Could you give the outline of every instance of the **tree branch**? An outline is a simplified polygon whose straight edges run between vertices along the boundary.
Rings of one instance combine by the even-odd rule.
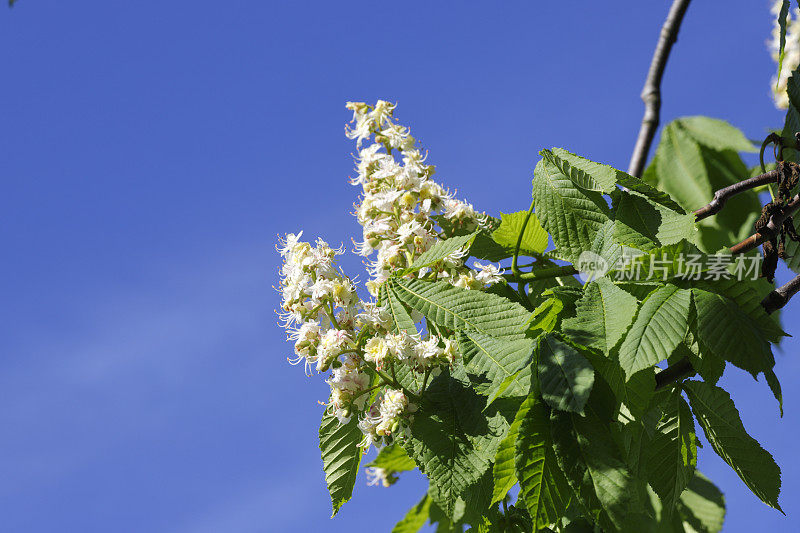
[[[785,306],[788,302],[800,289],[800,274],[784,285],[772,291],[762,300],[761,305],[769,315],[770,314]]]
[[[730,248],[731,254],[734,255],[748,252],[767,241],[775,237],[778,233],[786,217],[793,215],[800,207],[800,194],[793,197],[779,212],[770,217],[770,220],[765,228]]]
[[[737,194],[769,183],[775,183],[778,179],[778,171],[774,170],[752,178],[743,180],[732,185],[716,191],[713,200],[708,204],[694,211],[696,221],[699,221],[710,216],[717,214],[724,206],[728,199]]]
[[[694,374],[696,372],[688,359],[684,357],[657,374],[655,377],[656,385],[655,390],[659,390],[673,383],[681,380]]]
[[[660,37],[653,56],[641,97],[645,104],[645,112],[635,146],[628,169],[628,174],[637,177],[641,177],[654,135],[659,124],[661,100],[660,84],[672,46],[676,42],[679,28],[685,13],[691,0],[674,0],[660,33]]]

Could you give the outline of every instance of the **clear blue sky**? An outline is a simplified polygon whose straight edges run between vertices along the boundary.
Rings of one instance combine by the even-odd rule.
[[[424,481],[410,474],[390,489],[369,487],[359,478],[353,501],[331,522],[316,437],[326,386],[285,363],[291,349],[275,324],[277,256],[273,247],[276,234],[300,230],[346,244],[359,228],[349,213],[357,192],[350,185],[353,144],[344,137],[345,101],[385,99],[399,102],[397,115],[427,147],[440,179],[487,213],[527,208],[532,170],[541,147],[559,146],[625,169],[643,109],[638,96],[661,23],[668,9],[668,1],[486,2],[340,2],[19,0],[14,10],[0,9],[0,133],[0,245],[0,513],[3,532],[154,532],[385,531],[423,494]],[[771,29],[767,0],[694,1],[690,8],[664,79],[663,119],[701,113],[729,120],[756,139],[783,122],[769,99],[770,58],[763,45]],[[724,489],[730,507],[726,531],[787,530],[800,527],[800,409],[798,341],[790,338],[777,358],[787,403],[783,421],[766,386],[733,369],[726,379],[748,430],[773,453],[783,470],[782,502],[788,518],[761,504],[707,446],[700,467]],[[786,330],[800,335],[800,302],[792,302],[785,314]],[[344,266],[356,273],[362,264],[351,254]]]

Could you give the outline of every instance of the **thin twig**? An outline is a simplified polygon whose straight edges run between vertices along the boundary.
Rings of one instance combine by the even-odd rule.
[[[778,179],[778,170],[773,170],[764,174],[752,178],[746,179],[722,189],[715,191],[713,200],[710,203],[694,211],[695,220],[699,221],[710,216],[717,214],[724,206],[728,199],[737,194],[770,183],[775,183]]]
[[[660,33],[660,37],[653,56],[641,97],[645,104],[645,112],[635,146],[628,169],[628,174],[637,177],[641,177],[651,144],[660,120],[661,93],[660,88],[661,81],[672,46],[676,42],[681,22],[691,0],[674,0]]]

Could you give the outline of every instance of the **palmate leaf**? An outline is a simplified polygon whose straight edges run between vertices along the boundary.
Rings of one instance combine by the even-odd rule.
[[[682,492],[686,488],[694,473],[697,461],[696,439],[693,417],[688,405],[678,391],[674,391],[663,405],[663,414],[655,429],[655,433],[647,447],[646,457],[648,480],[651,486],[661,499],[667,514],[671,512]]]
[[[643,250],[648,250],[661,246],[675,244],[685,239],[692,243],[696,238],[696,232],[693,214],[681,214],[649,200],[645,197],[633,192],[618,191],[613,194],[614,203],[613,207],[616,224],[614,230],[614,240],[620,244],[630,246]]]
[[[699,228],[700,242],[706,250],[714,252],[731,245],[744,239],[753,232],[753,226],[761,211],[761,203],[755,190],[743,191],[727,201],[724,209],[714,216],[703,220],[698,223]],[[749,175],[749,171],[737,152],[730,149],[718,151],[702,145],[700,149],[706,168],[709,180],[713,189],[718,190],[740,181]],[[760,169],[756,175],[761,174]]]
[[[410,509],[403,519],[394,526],[391,533],[417,533],[425,524],[429,519],[431,503],[431,498],[426,494],[419,503]]]
[[[429,518],[431,526],[436,526],[435,533],[462,533],[463,528],[463,524],[459,523],[458,524],[454,523],[438,505],[431,499],[429,511]]]
[[[543,403],[534,399],[522,419],[518,437],[516,443],[516,471],[520,486],[520,499],[526,504],[535,531],[557,521],[564,513],[571,497],[571,491],[557,463],[551,440],[549,413]]]
[[[669,284],[651,293],[643,303],[619,350],[619,360],[627,379],[642,369],[648,368],[669,357],[685,336],[687,331],[691,299],[690,291]]]
[[[698,288],[722,295],[734,301],[741,311],[745,313],[758,328],[763,337],[770,342],[777,343],[786,334],[781,328],[779,322],[775,319],[775,315],[768,315],[760,303],[764,296],[773,289],[773,285],[762,278],[758,280],[749,280],[721,279],[713,281],[707,280],[697,282],[693,284]]]
[[[530,317],[528,325],[528,331],[533,332],[537,330],[548,332],[558,328],[562,317],[574,314],[575,310],[575,304],[582,295],[581,289],[577,287],[567,286],[552,286],[542,292],[539,298],[541,301]]]
[[[774,366],[774,362],[769,345],[747,315],[743,313],[735,302],[721,295],[697,288],[692,288],[691,293],[697,316],[695,336],[701,347],[706,347],[717,357],[726,360],[756,376],[761,372]]]
[[[636,298],[615,285],[607,278],[600,278],[585,286],[583,295],[576,303],[576,316],[562,320],[562,333],[577,343],[586,346],[596,348],[608,354],[624,335],[635,315],[638,305]]]
[[[442,281],[428,282],[417,280],[389,280],[392,290],[409,307],[418,311],[434,323],[451,330],[470,330],[489,336],[512,340],[524,338],[522,331],[530,314],[524,307],[505,298],[484,292],[459,288]]]
[[[516,455],[516,443],[522,422],[531,406],[536,403],[536,394],[532,393],[527,396],[520,406],[512,422],[506,435],[501,442],[497,450],[492,470],[493,478],[493,491],[491,503],[495,503],[504,499],[508,492],[517,482],[515,461]]]
[[[530,374],[526,382],[520,375],[519,371],[525,366],[530,364],[535,346],[535,340],[525,338],[512,340],[494,338],[474,331],[461,331],[458,336],[460,349],[465,362],[465,368],[468,373],[479,376],[488,382],[487,386],[479,389],[480,393],[489,396],[487,403],[491,403],[496,397],[517,396],[526,396],[530,390]]]
[[[347,424],[340,424],[336,417],[326,412],[323,416],[319,432],[320,448],[326,480],[333,507],[332,517],[336,515],[341,506],[351,498],[363,450],[358,445],[363,438],[363,434],[358,427],[357,417],[352,417]]]
[[[388,474],[392,474],[400,472],[412,470],[416,467],[416,463],[410,458],[405,450],[402,446],[393,443],[392,445],[384,447],[373,461],[366,465],[368,467],[382,468]]]
[[[392,320],[392,333],[398,333],[403,330],[411,335],[416,335],[418,331],[414,321],[393,289],[388,281],[382,285],[380,291],[381,299],[389,313]]]
[[[608,428],[608,423],[599,417],[591,410],[587,410],[587,416],[581,416],[574,413],[559,412],[554,410],[551,414],[551,433],[558,463],[567,480],[584,507],[591,511],[603,509],[616,530],[623,530],[627,517],[635,513],[639,505],[636,484]]]
[[[647,368],[636,373],[627,380],[625,374],[620,364],[616,351],[609,356],[605,356],[589,350],[582,350],[581,353],[590,361],[592,365],[609,386],[617,399],[624,404],[633,415],[638,417],[643,415],[647,409],[655,389],[655,373],[654,368]]]
[[[725,121],[704,116],[679,117],[676,122],[700,144],[718,151],[731,150],[735,152],[757,152],[752,142],[737,128]]]
[[[543,157],[535,167],[533,183],[533,196],[537,215],[543,227],[550,234],[559,253],[574,263],[582,251],[590,248],[597,230],[610,218],[609,209],[602,195],[597,192],[579,188],[555,163],[555,159],[551,152],[545,150],[540,153]]]
[[[606,276],[620,282],[665,282],[687,274],[688,268],[686,258],[695,255],[698,259],[694,272],[702,272],[708,270],[707,261],[697,247],[689,241],[683,240],[679,243],[664,246],[643,252],[629,247],[623,247],[624,256],[619,264],[613,266]]]
[[[471,244],[477,236],[477,232],[469,234],[451,237],[440,241],[422,254],[413,262],[411,266],[403,271],[405,273],[417,271],[424,267],[428,267],[463,249],[469,249]]]
[[[678,504],[678,512],[683,523],[693,529],[684,529],[701,533],[718,533],[722,528],[726,511],[724,495],[708,478],[696,470],[686,489],[681,495]]]
[[[693,369],[707,382],[714,384],[722,377],[727,364],[724,358],[720,357],[707,347],[698,342],[695,338],[694,329],[694,325],[692,324],[685,340],[676,349],[672,357],[676,360],[686,357],[691,364]]]
[[[538,370],[541,394],[545,402],[555,409],[583,414],[584,407],[590,395],[594,381],[594,370],[591,364],[573,347],[567,344],[550,334],[542,335],[539,347]]]
[[[493,239],[496,243],[512,253],[516,247],[517,241],[527,215],[526,210],[509,214],[501,213],[501,224],[492,234]],[[544,252],[548,244],[548,235],[539,222],[535,214],[531,214],[520,242],[520,255],[536,255]]]
[[[486,403],[473,391],[462,369],[451,372],[444,372],[434,380],[423,397],[421,405],[411,424],[411,436],[406,440],[405,449],[430,482],[429,493],[435,503],[452,519],[458,511],[463,514],[466,496],[470,488],[481,483],[481,479],[490,466],[498,447],[508,428],[508,423],[500,411],[482,412]],[[486,497],[487,504],[490,497],[489,493]]]
[[[682,384],[689,397],[692,409],[709,442],[719,456],[728,463],[755,495],[768,505],[782,512],[778,500],[781,482],[780,469],[770,454],[762,448],[758,442],[746,433],[735,405],[726,391],[718,387],[700,381],[688,380]]]
[[[681,127],[678,123],[673,121],[664,127],[654,160],[656,184],[670,195],[687,211],[692,211],[703,205],[711,199],[713,192],[699,146],[693,137]]]
[[[402,302],[398,297],[390,283],[386,282],[381,287],[380,292],[381,300],[390,314],[392,321],[392,333],[398,333],[403,330],[411,335],[416,335],[418,330],[413,320]],[[415,372],[407,365],[394,365],[394,372],[399,384],[410,391],[418,391],[422,386],[424,378]]]
[[[740,131],[724,121],[703,117],[684,117],[668,124],[663,131],[653,161],[644,173],[644,180],[671,194],[685,210],[691,211],[710,201],[714,191],[748,177],[749,172],[737,152],[754,150],[753,146]],[[753,191],[745,191],[731,199],[725,210],[716,216],[697,223],[698,232],[693,240],[705,251],[713,253],[742,239],[752,232],[752,226],[760,206],[757,193]]]
[[[684,210],[667,194],[656,189],[640,179],[607,165],[594,162],[578,156],[560,148],[552,148],[553,161],[561,168],[563,172],[571,178],[575,184],[585,189],[608,194],[617,190],[617,184],[641,195],[655,203],[668,208],[680,214],[685,214]]]

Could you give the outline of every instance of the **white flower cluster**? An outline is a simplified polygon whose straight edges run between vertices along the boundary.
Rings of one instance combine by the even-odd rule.
[[[416,409],[415,405],[409,402],[408,398],[402,390],[387,388],[379,400],[373,403],[364,417],[360,420],[358,425],[364,435],[364,439],[359,446],[368,447],[374,443],[381,443],[384,437],[392,438],[402,431],[403,427],[401,416],[409,412],[413,413]]]
[[[306,371],[331,372],[325,382],[331,387],[327,409],[343,423],[357,415],[364,437],[362,445],[382,445],[403,434],[416,409],[412,400],[421,390],[403,389],[397,376],[414,375],[417,388],[455,362],[458,355],[456,344],[446,337],[430,333],[395,331],[388,312],[376,303],[359,300],[355,285],[336,264],[336,258],[344,250],[332,248],[319,238],[314,245],[300,240],[301,233],[287,235],[277,247],[284,261],[281,271],[282,323],[294,345],[295,357],[288,360],[293,364],[304,363]],[[374,137],[375,143],[361,150],[358,157],[358,177],[351,181],[363,187],[364,195],[356,211],[363,228],[364,242],[358,247],[360,255],[367,256],[377,250],[377,258],[369,267],[371,277],[366,286],[375,297],[380,286],[393,272],[408,266],[434,244],[458,231],[474,231],[486,217],[477,213],[470,204],[457,200],[430,178],[434,168],[426,163],[407,129],[392,122],[393,105],[380,100],[375,106],[350,102],[347,107],[354,111],[355,127],[346,129],[348,136],[357,140],[359,149],[363,141]],[[463,264],[466,250],[459,250],[432,267],[411,275],[435,279],[445,279],[454,285],[469,289],[482,289],[502,279],[500,268],[491,264],[475,264],[474,271]],[[394,159],[395,151],[402,157],[402,165]]]
[[[300,240],[302,233],[287,235],[277,247],[284,261],[281,271],[282,310],[281,321],[294,345],[295,357],[288,360],[294,365],[303,362],[308,374],[313,367],[319,372],[332,371],[326,381],[331,389],[328,407],[344,424],[354,413],[360,415],[359,426],[365,434],[364,445],[389,441],[402,428],[416,408],[402,390],[388,388],[368,406],[371,390],[388,383],[380,373],[388,367],[393,376],[394,364],[405,365],[415,372],[429,371],[433,374],[454,363],[457,353],[456,347],[450,340],[431,335],[424,341],[419,335],[393,334],[387,311],[372,302],[360,302],[351,280],[344,275],[334,261],[343,250],[332,248],[319,238],[314,246]]]
[[[371,486],[380,485],[384,487],[388,487],[394,483],[397,479],[396,473],[390,473],[385,469],[378,467],[366,467],[367,485]]]
[[[349,102],[346,107],[353,111],[353,127],[346,127],[346,136],[356,140],[359,151],[356,161],[357,176],[350,181],[354,185],[362,185],[363,196],[355,214],[363,228],[363,241],[358,244],[358,253],[366,257],[377,251],[376,259],[368,265],[371,279],[366,284],[373,296],[391,273],[406,267],[441,239],[456,230],[472,231],[485,222],[486,216],[476,212],[471,204],[456,199],[445,189],[431,178],[435,170],[433,166],[425,163],[427,157],[417,147],[407,128],[396,123],[393,118],[394,105],[380,99],[374,106],[361,102]],[[464,251],[457,251],[438,265],[419,271],[418,276],[449,280],[452,284],[465,288],[483,288],[500,280],[499,271],[493,264],[477,273],[463,266]],[[362,142],[373,138],[373,143],[361,149]]]
[[[789,99],[787,89],[788,80],[791,74],[800,64],[800,9],[796,8],[790,9],[787,19],[784,53],[784,58],[780,74],[776,74],[771,81],[771,88],[776,107],[783,109],[787,109],[789,105]],[[773,60],[777,63],[779,59],[780,43],[780,28],[777,18],[782,4],[782,0],[775,0],[771,8],[771,12],[775,21],[771,38],[768,43]]]

